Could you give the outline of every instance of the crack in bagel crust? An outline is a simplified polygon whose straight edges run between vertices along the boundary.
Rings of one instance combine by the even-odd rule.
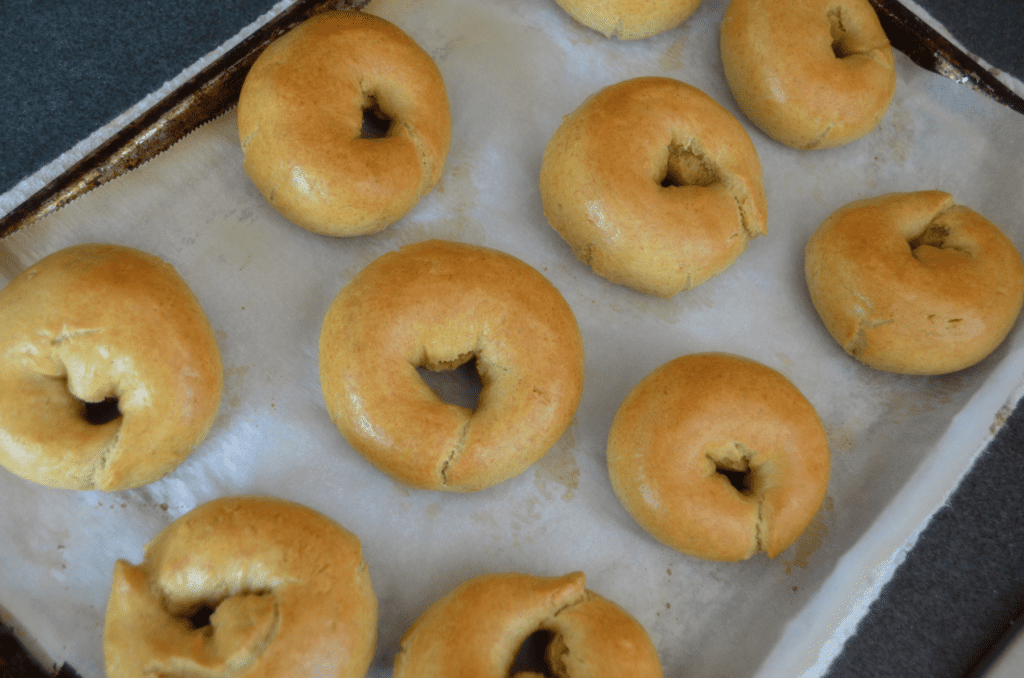
[[[425,141],[421,132],[407,123],[402,123],[420,156],[420,163],[422,179],[419,188],[419,196],[421,197],[429,193],[439,180],[444,162],[444,157],[439,161],[429,143]]]
[[[855,323],[849,337],[842,345],[845,351],[856,358],[862,355],[868,350],[868,331],[893,324],[895,320],[891,317],[882,317],[873,315],[875,307],[871,299],[851,288],[844,281],[843,285],[855,301],[852,308]]]
[[[867,352],[869,344],[868,339],[868,331],[893,324],[896,321],[892,319],[877,319],[873,320],[863,316],[856,325],[855,331],[848,343],[844,345],[844,349],[851,355],[858,358]]]
[[[98,455],[94,469],[91,475],[91,485],[94,487],[103,487],[109,484],[108,477],[111,469],[116,463],[118,453],[124,453],[120,444],[123,430],[123,422],[118,422],[117,428],[113,438],[108,446]]]
[[[465,423],[459,435],[456,443],[445,459],[439,470],[440,482],[443,487],[448,487],[452,485],[451,472],[465,448],[472,422],[472,416]]]
[[[259,133],[259,128],[255,127],[250,133],[240,140],[240,144],[243,154],[247,152],[248,147],[252,141]]]
[[[103,331],[103,328],[91,328],[87,329],[83,328],[71,330],[64,324],[59,332],[54,335],[50,342],[51,345],[56,347],[71,339],[92,335]]]
[[[835,126],[834,124],[827,124],[814,138],[799,146],[800,149],[805,150],[812,150],[826,148],[830,147],[827,142]]]
[[[741,235],[746,242],[763,234],[754,228],[747,214],[747,210],[744,209],[744,204],[739,197],[733,195],[740,227],[740,231],[734,236],[730,236],[730,238]]]

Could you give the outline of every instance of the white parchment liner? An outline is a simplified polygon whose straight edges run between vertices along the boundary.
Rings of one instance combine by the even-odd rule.
[[[826,216],[849,201],[886,192],[941,188],[1002,226],[1022,249],[1024,122],[1019,115],[897,56],[898,94],[879,128],[851,146],[826,151],[798,152],[769,140],[742,116],[728,91],[718,53],[718,27],[726,2],[707,0],[679,30],[632,44],[608,40],[574,23],[549,0],[479,3],[471,0],[375,1],[366,9],[399,24],[434,57],[446,81],[453,110],[453,145],[441,183],[410,215],[378,235],[342,240],[313,235],[286,222],[263,200],[242,171],[234,113],[212,122],[143,167],[0,242],[0,285],[46,254],[80,242],[108,241],[137,247],[168,259],[193,288],[211,320],[224,355],[226,389],[210,438],[175,473],[146,487],[112,494],[53,490],[33,485],[1,469],[0,603],[57,662],[68,661],[87,678],[103,676],[102,625],[115,559],[141,560],[143,545],[176,517],[217,496],[261,492],[298,501],[331,516],[361,537],[380,606],[379,641],[372,676],[388,676],[402,633],[432,601],[472,575],[509,570],[553,575],[583,569],[590,588],[623,605],[648,628],[669,676],[820,675],[933,512],[941,506],[1018,393],[1024,368],[1024,342],[1019,325],[1005,344],[977,367],[944,377],[914,378],[876,372],[849,358],[827,334],[811,306],[803,278],[803,243]],[[382,253],[431,237],[491,246],[519,257],[545,274],[565,294],[582,328],[588,360],[584,398],[571,429],[539,463],[511,481],[474,495],[455,495],[409,490],[385,478],[349,448],[327,416],[319,386],[317,348],[322,318],[337,292],[359,270]],[[600,87],[651,73],[675,77],[702,89],[744,122],[761,156],[769,205],[769,230],[731,268],[708,283],[670,300],[653,299],[607,283],[579,263],[543,217],[537,183],[543,149],[562,118]],[[733,352],[762,362],[786,374],[818,409],[828,431],[834,459],[828,498],[803,538],[777,558],[721,565],[689,558],[658,544],[637,526],[617,501],[608,481],[603,452],[611,419],[624,396],[648,372],[679,355],[710,350]]]

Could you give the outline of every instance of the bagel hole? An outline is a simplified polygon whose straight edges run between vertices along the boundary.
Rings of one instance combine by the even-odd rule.
[[[391,124],[391,120],[385,116],[375,101],[372,97],[368,99],[368,103],[362,110],[363,115],[361,129],[360,137],[364,139],[378,139],[386,137],[390,129]]]
[[[751,493],[749,478],[749,472],[739,471],[735,471],[727,469],[718,469],[718,473],[726,477],[734,489],[742,494],[746,495]]]
[[[922,261],[921,247],[930,247],[944,251],[945,256],[954,255],[960,255],[970,258],[971,254],[968,250],[958,247],[947,241],[951,233],[947,226],[940,224],[932,223],[919,235],[907,241],[913,257]]]
[[[725,478],[736,491],[745,496],[753,494],[753,480],[749,465],[746,459],[738,460],[716,460],[715,463],[717,473]]]
[[[542,676],[549,678],[554,676],[545,659],[546,651],[548,647],[554,639],[554,633],[546,630],[538,630],[527,637],[518,650],[509,673],[510,678],[515,678],[521,674],[532,676]]]
[[[211,625],[211,618],[216,609],[216,605],[202,604],[198,608],[187,615],[186,619],[192,629],[199,630]]]
[[[476,411],[483,386],[477,366],[476,356],[474,355],[464,362],[450,367],[443,365],[422,367],[418,365],[417,370],[423,380],[442,402]]]
[[[668,159],[664,177],[660,180],[660,185],[665,188],[672,187],[693,186],[708,187],[718,182],[719,178],[711,167],[698,155],[687,149],[680,146],[673,145],[669,149]]]
[[[920,235],[907,241],[912,251],[924,246],[929,246],[941,249],[945,246],[946,238],[951,234],[947,227],[937,224],[930,224]]]
[[[98,402],[84,402],[84,411],[83,416],[88,423],[94,425],[102,425],[115,420],[122,416],[118,406],[118,399],[115,397],[108,397],[103,400]]]
[[[849,44],[849,36],[843,24],[839,7],[829,11],[827,15],[829,20],[830,34],[832,39],[831,46],[834,56],[841,59],[854,54]]]

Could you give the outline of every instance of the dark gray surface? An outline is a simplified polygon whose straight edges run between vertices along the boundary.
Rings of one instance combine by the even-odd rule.
[[[106,0],[0,0],[0,194],[7,191],[23,178],[38,170],[169,80],[272,8],[277,0],[177,0],[170,2],[151,0],[110,1]]]
[[[0,193],[37,170],[272,8],[273,0],[178,0],[174,2],[103,0],[84,2],[49,0],[0,0]],[[944,510],[939,513],[870,612],[830,673],[830,678],[899,676],[939,678],[965,675],[1024,605],[1024,412],[1019,409]],[[1024,79],[1024,0],[926,0],[919,3],[945,24],[962,43],[997,67]]]
[[[949,503],[934,518],[907,559],[871,609],[829,673],[829,678],[896,678],[937,678],[966,676],[1024,607],[1024,511],[1021,503],[1024,474],[1024,409],[1018,408],[971,471]]]
[[[981,57],[994,67],[1024,79],[1024,0],[982,0],[978,1],[932,0],[917,0],[919,4],[938,20],[972,53]]]

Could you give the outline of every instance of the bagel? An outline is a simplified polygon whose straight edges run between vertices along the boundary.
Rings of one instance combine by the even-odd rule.
[[[411,38],[386,20],[354,10],[316,14],[271,44],[254,63],[243,84],[238,103],[238,126],[246,173],[265,198],[286,218],[309,231],[332,236],[351,236],[379,231],[408,213],[439,181],[451,140],[451,119],[445,86],[435,63]],[[361,131],[367,110],[390,122],[384,138],[364,138]]]
[[[511,672],[517,652],[530,635],[538,631],[549,632],[553,637],[546,649],[546,660],[553,675],[562,678],[601,678],[607,676],[629,676],[633,678],[661,678],[662,670],[656,649],[642,626],[618,605],[586,589],[583,572],[576,572],[559,577],[543,577],[512,573],[479,576],[466,582],[430,606],[404,635],[394,668],[394,678],[540,678],[538,673]]]
[[[701,0],[675,0],[653,3],[647,0],[565,0],[556,0],[557,4],[579,23],[600,33],[609,38],[615,36],[623,40],[632,40],[646,38],[675,28],[684,22],[699,6]]]
[[[776,141],[797,149],[831,148],[859,139],[878,125],[893,99],[896,85],[893,53],[887,37],[869,0],[731,0],[721,24],[720,47],[726,77],[737,104],[755,125]]]
[[[327,676],[334,678],[363,678],[372,659],[376,640],[377,604],[358,539],[339,525],[311,509],[277,498],[252,496],[223,498],[205,504],[177,519],[146,546],[144,562],[136,567],[122,560],[116,563],[104,631],[104,653],[108,678],[136,678],[143,675],[268,678]]]
[[[694,354],[675,359],[653,371],[629,393],[614,417],[608,440],[607,461],[613,489],[624,507],[643,528],[661,542],[685,554],[709,560],[730,561],[745,560],[761,550],[774,559],[800,536],[821,506],[827,491],[830,457],[825,431],[813,407],[787,379],[772,369],[748,359],[722,354]]]
[[[117,491],[153,482],[176,468],[205,438],[218,412],[223,382],[221,356],[209,323],[194,295],[171,265],[147,253],[117,245],[90,244],[68,247],[37,262],[0,291],[0,464],[23,478],[48,486],[71,489]],[[96,409],[107,410],[99,420],[91,416]]]
[[[697,88],[669,78],[643,77],[611,85],[592,96],[563,121],[547,145],[542,162],[540,187],[545,217],[581,261],[608,280],[651,295],[669,297],[704,282],[732,264],[746,248],[748,240],[766,233],[767,208],[758,154],[745,130],[733,116]]]
[[[828,217],[811,237],[805,248],[805,272],[811,300],[826,328],[845,351],[870,367],[890,372],[919,375],[945,374],[971,366],[990,354],[1012,329],[1024,302],[1024,265],[1014,244],[995,225],[971,209],[955,204],[950,194],[939,191],[888,194],[847,204]]]
[[[567,429],[581,398],[583,378],[583,342],[572,311],[557,290],[533,268],[509,255],[483,247],[440,241],[426,241],[383,255],[360,272],[342,289],[326,313],[319,346],[321,384],[328,413],[351,446],[386,474],[414,488],[472,492],[514,477],[543,455]],[[483,386],[476,411],[441,401],[417,373],[417,366],[436,371],[456,368],[473,358]]]

